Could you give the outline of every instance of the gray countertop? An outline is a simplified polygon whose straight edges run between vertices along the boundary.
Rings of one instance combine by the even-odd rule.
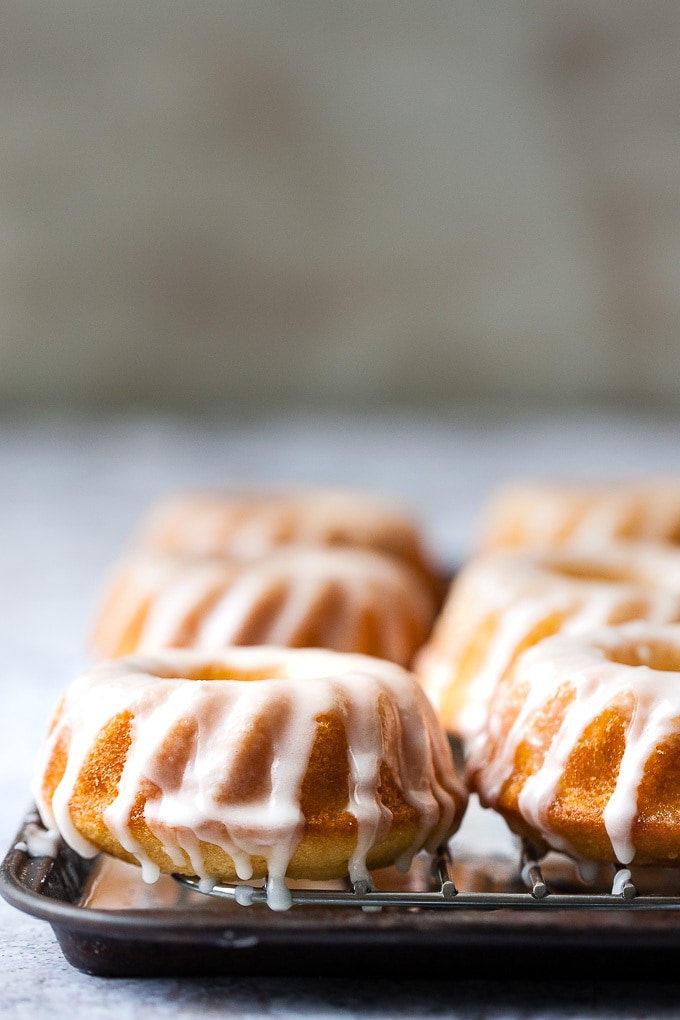
[[[457,563],[471,546],[479,507],[491,490],[504,479],[524,475],[611,475],[677,473],[680,423],[676,418],[592,409],[524,412],[478,407],[439,413],[284,413],[205,421],[139,413],[97,420],[67,414],[36,418],[6,418],[0,422],[0,472],[4,496],[0,510],[0,634],[5,698],[11,709],[0,714],[0,842],[8,848],[28,806],[31,769],[53,702],[84,663],[83,643],[102,575],[122,550],[142,510],[158,494],[184,485],[260,482],[307,482],[378,487],[409,503],[421,519],[436,554],[447,564]],[[176,980],[95,978],[76,971],[64,959],[49,926],[0,901],[0,1017],[85,1016],[90,1018],[223,1016],[388,1017],[662,1017],[679,1015],[673,984],[621,983],[615,972],[589,982],[522,980],[507,983],[468,981],[452,967],[450,979],[430,982],[405,978],[395,985],[382,981],[244,978]]]

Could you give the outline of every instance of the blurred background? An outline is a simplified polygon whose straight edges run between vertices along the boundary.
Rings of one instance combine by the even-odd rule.
[[[203,0],[165,5],[142,0],[2,0],[0,56],[0,407],[153,407],[184,410],[284,406],[452,405],[458,401],[611,402],[633,406],[680,406],[680,73],[680,3],[660,0],[513,0],[388,2],[384,0]]]
[[[380,488],[413,509],[434,557],[449,571],[473,550],[481,506],[500,482],[518,476],[680,474],[680,3],[675,0],[47,0],[0,0],[0,491],[0,641],[3,685],[11,706],[0,718],[0,856],[26,807],[32,766],[53,703],[87,660],[86,640],[102,584],[152,500],[177,487],[311,484]],[[69,1014],[82,992],[56,958],[49,927],[0,904],[8,1015]]]

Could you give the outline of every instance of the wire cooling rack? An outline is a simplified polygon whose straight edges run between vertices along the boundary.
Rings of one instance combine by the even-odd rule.
[[[346,889],[314,888],[295,888],[290,890],[292,906],[355,907],[368,911],[386,908],[431,908],[443,910],[494,910],[504,908],[516,910],[680,910],[680,895],[664,893],[662,885],[658,891],[640,893],[628,868],[611,868],[611,886],[605,891],[587,891],[565,883],[562,876],[554,882],[546,876],[540,862],[531,859],[523,847],[513,888],[470,891],[459,887],[454,877],[454,861],[449,847],[442,847],[431,860],[429,888],[401,890],[377,889],[364,881],[349,885]],[[202,889],[198,879],[174,876],[181,885],[216,898],[233,901],[243,906],[267,903],[269,894],[265,882],[262,886],[217,884],[208,890]]]

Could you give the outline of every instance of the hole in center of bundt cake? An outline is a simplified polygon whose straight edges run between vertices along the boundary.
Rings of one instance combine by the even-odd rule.
[[[614,648],[605,649],[605,653],[608,659],[615,663],[632,667],[645,666],[653,670],[672,672],[680,672],[680,648],[661,641],[643,640],[639,641],[633,641]]]
[[[182,670],[182,676],[175,678],[193,681],[253,681],[279,679],[283,678],[282,672],[275,667],[261,668],[239,668],[233,665],[202,663],[199,667]]]
[[[558,575],[577,580],[596,583],[628,583],[641,580],[631,572],[611,565],[584,560],[576,561],[554,561],[551,565],[551,572]]]

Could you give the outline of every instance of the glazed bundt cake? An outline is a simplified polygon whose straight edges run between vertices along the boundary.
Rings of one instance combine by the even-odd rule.
[[[109,658],[140,651],[167,647],[222,648],[227,646],[269,644],[291,647],[320,647],[372,655],[407,665],[430,631],[437,607],[431,588],[419,572],[401,560],[367,549],[287,546],[276,549],[265,556],[244,561],[233,558],[143,553],[130,554],[117,565],[104,588],[89,644],[99,658]]]
[[[680,624],[656,625],[642,620],[574,635],[555,635],[526,650],[500,684],[490,710],[485,737],[476,742],[467,761],[469,783],[483,806],[499,811],[513,831],[525,839],[538,857],[551,848],[583,860],[674,867],[680,863]]]
[[[437,586],[439,577],[414,516],[391,498],[379,493],[344,489],[300,487],[289,489],[242,492],[225,490],[183,491],[167,494],[150,507],[140,522],[134,540],[137,545],[156,552],[245,557],[260,557],[279,545],[295,544],[370,548],[392,555],[416,568]]]
[[[84,857],[102,851],[141,866],[145,880],[154,882],[162,872],[199,877],[206,889],[216,882],[266,877],[270,906],[284,910],[291,902],[284,878],[369,880],[368,870],[400,862],[404,867],[421,848],[433,850],[459,828],[468,798],[454,767],[449,744],[414,676],[395,664],[373,658],[318,650],[253,647],[232,649],[212,655],[177,649],[152,657],[128,657],[101,663],[72,683],[61,700],[36,767],[33,790],[44,823]]]
[[[416,655],[413,667],[447,731],[468,741],[485,726],[488,703],[500,679],[524,649],[559,631],[571,632],[643,618],[657,623],[680,621],[680,551],[657,543],[610,543],[597,547],[526,550],[503,549],[472,557],[455,578],[431,634]]]
[[[680,479],[670,478],[635,479],[540,481],[520,480],[500,486],[491,496],[482,511],[476,542],[477,552],[501,547],[546,546],[591,543],[606,543],[612,540],[659,541],[673,545],[680,544]]]

